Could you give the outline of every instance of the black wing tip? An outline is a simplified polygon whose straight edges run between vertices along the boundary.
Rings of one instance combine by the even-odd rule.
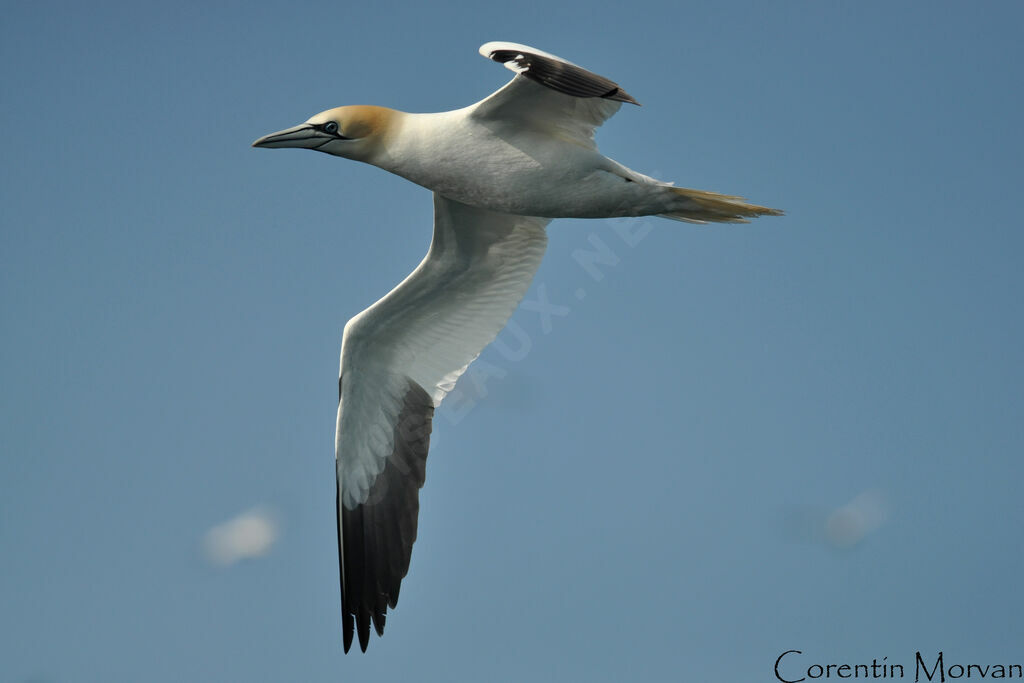
[[[357,632],[360,650],[365,653],[368,647],[370,639],[370,627],[371,623],[379,638],[384,634],[386,614],[365,612],[354,615],[343,611],[343,646],[345,655],[349,652],[354,641]]]
[[[430,394],[418,384],[409,379],[402,409],[395,426],[395,450],[387,460],[384,469],[372,486],[366,501],[350,510],[342,507],[340,486],[336,496],[341,584],[344,652],[348,653],[357,634],[360,648],[365,653],[370,640],[371,624],[379,637],[384,635],[387,607],[396,608],[401,581],[407,573],[413,544],[415,540],[419,490],[423,485],[434,408]],[[381,544],[375,533],[384,529],[387,518],[400,525],[392,530],[389,544]]]
[[[515,69],[520,74],[545,86],[568,95],[582,98],[597,97],[642,106],[637,100],[627,93],[613,81],[565,60],[539,51],[532,51],[524,46],[513,46],[509,44],[500,44],[501,46],[488,50],[484,55],[493,61],[503,64],[515,61],[522,69]],[[547,74],[531,73],[531,59],[539,66],[544,64],[553,65],[557,69],[571,71],[586,80],[594,80],[587,87],[612,86],[607,92],[587,92],[555,82]]]
[[[607,99],[628,103],[638,106],[643,106],[637,100],[620,88],[616,88],[616,90],[611,93],[601,96]]]
[[[370,632],[370,614],[364,611],[357,615],[358,637],[361,650],[364,654],[369,644]]]
[[[343,611],[343,641],[344,653],[348,653],[352,645],[354,633],[354,623],[351,615],[348,614]]]
[[[371,615],[367,612],[354,615],[349,613],[343,609],[343,648],[345,654],[349,653],[358,632],[358,642],[361,651],[365,653],[368,647],[370,638],[370,627],[371,619],[378,636],[383,636],[385,615]]]

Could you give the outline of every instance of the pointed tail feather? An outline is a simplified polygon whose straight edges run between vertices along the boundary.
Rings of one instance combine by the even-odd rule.
[[[763,216],[780,216],[785,214],[780,210],[752,204],[745,202],[742,197],[686,188],[669,187],[670,192],[675,193],[678,207],[659,216],[671,219],[696,223],[714,222],[735,223],[748,223],[748,218]]]

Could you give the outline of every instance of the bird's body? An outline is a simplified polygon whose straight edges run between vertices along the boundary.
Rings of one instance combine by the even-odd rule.
[[[434,232],[430,250],[416,270],[386,296],[347,322],[342,342],[336,446],[338,536],[345,648],[347,652],[356,632],[365,651],[371,623],[382,635],[388,606],[394,608],[416,536],[419,488],[423,485],[433,412],[468,366],[503,327],[525,293],[541,261],[547,241],[546,228],[551,219],[655,215],[691,222],[746,222],[747,217],[782,213],[744,202],[738,197],[677,187],[636,172],[598,153],[592,132],[625,103],[637,103],[615,83],[547,53],[512,43],[487,43],[480,52],[518,73],[504,88],[470,107],[442,113],[410,114],[376,106],[346,106],[322,112],[301,125],[256,140],[255,147],[305,147],[369,163],[434,191]]]
[[[388,113],[395,126],[368,162],[449,198],[469,205],[517,215],[588,218],[659,213],[671,207],[671,194],[645,176],[632,171],[573,139],[560,137],[548,131],[494,125],[490,120],[477,114],[480,106],[433,114],[412,114],[394,111]]]

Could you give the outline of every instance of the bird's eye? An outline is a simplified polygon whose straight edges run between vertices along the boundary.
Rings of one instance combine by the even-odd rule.
[[[333,121],[331,121],[324,124],[323,129],[325,133],[332,134],[337,134],[339,127],[337,123]]]

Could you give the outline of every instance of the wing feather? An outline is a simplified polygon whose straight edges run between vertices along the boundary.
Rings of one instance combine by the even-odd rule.
[[[491,41],[480,48],[480,54],[504,65],[518,74],[507,85],[475,105],[472,114],[481,119],[500,124],[505,123],[515,126],[517,130],[532,126],[549,133],[557,132],[589,148],[596,148],[593,138],[595,129],[617,112],[623,102],[639,104],[616,83],[556,56],[520,44]]]
[[[589,71],[560,57],[521,44],[504,42],[489,42],[480,47],[480,54],[492,60],[503,64],[508,68],[547,87],[574,97],[585,98],[602,98],[622,102],[640,104],[612,80]]]
[[[547,219],[508,215],[475,208],[435,195],[434,237],[427,255],[414,272],[391,292],[347,323],[342,345],[336,449],[338,535],[345,651],[357,636],[362,650],[367,648],[371,622],[379,635],[383,632],[387,608],[396,606],[401,581],[407,573],[417,530],[418,493],[423,484],[433,412],[469,364],[494,339],[524,295],[545,251]]]

